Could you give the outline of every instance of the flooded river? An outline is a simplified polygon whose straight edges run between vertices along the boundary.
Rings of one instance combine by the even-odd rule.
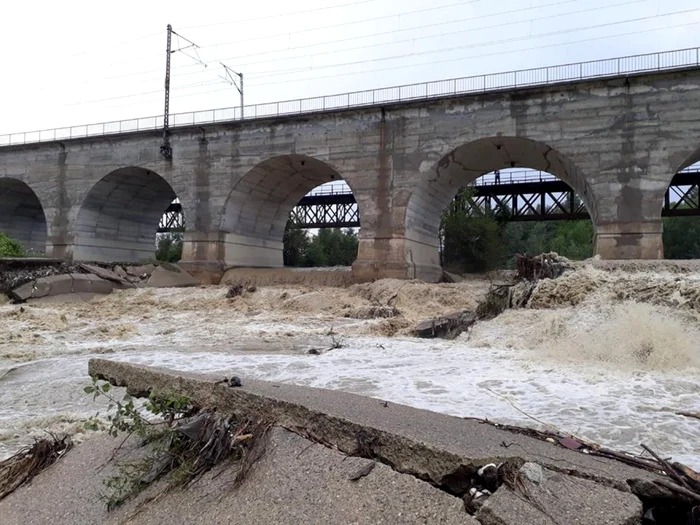
[[[607,272],[586,267],[554,281],[543,281],[530,299],[532,308],[508,312],[451,341],[414,339],[409,334],[417,321],[461,308],[472,308],[488,288],[488,281],[435,285],[389,280],[342,289],[303,287],[264,287],[242,297],[226,299],[226,287],[122,291],[91,303],[12,305],[0,306],[0,459],[47,431],[81,433],[83,419],[105,409],[81,391],[88,382],[87,359],[97,356],[182,370],[210,372],[346,391],[454,415],[478,417],[506,423],[540,428],[546,425],[616,449],[640,452],[640,443],[700,470],[700,420],[677,415],[676,411],[700,412],[700,342],[697,313],[700,309],[700,274],[658,272]],[[399,315],[391,318],[368,318],[376,305],[394,307]],[[330,330],[343,347],[316,356],[306,351],[331,347]]]

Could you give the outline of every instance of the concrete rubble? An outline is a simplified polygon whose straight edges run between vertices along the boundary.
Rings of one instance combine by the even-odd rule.
[[[158,266],[152,270],[146,284],[149,287],[187,287],[199,285],[199,282],[193,277],[181,268],[173,264],[167,264]]]
[[[11,299],[18,302],[53,299],[54,300],[77,298],[81,300],[88,300],[97,295],[108,294],[117,289],[145,287],[175,287],[196,286],[201,283],[176,264],[164,263],[134,266],[94,264],[83,263],[69,264],[59,261],[44,260],[31,261],[23,265],[21,260],[12,261],[6,272],[11,281],[4,283],[5,292]]]
[[[416,336],[423,338],[434,338],[438,337],[451,339],[456,337],[468,329],[476,322],[477,318],[474,312],[463,310],[465,311],[457,311],[446,315],[422,322],[416,326],[415,331]]]
[[[581,525],[617,524],[634,525],[639,523],[642,516],[642,503],[636,496],[589,480],[561,474],[542,467],[536,463],[525,463],[519,471],[511,487],[503,485],[490,497],[485,502],[475,516],[482,525],[502,525],[521,523],[536,525],[576,524]]]

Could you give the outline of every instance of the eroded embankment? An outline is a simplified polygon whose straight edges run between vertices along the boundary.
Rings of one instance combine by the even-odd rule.
[[[643,510],[677,508],[686,513],[691,507],[668,478],[602,457],[595,457],[595,448],[583,455],[563,440],[563,447],[476,421],[455,418],[347,394],[245,380],[243,387],[231,387],[219,378],[178,373],[101,360],[90,361],[90,374],[126,388],[132,395],[185,396],[201,408],[232,414],[239,420],[264,420],[293,433],[274,430],[266,454],[262,454],[242,485],[212,495],[211,514],[230,507],[229,498],[236,498],[238,490],[268,493],[273,484],[277,494],[285,494],[288,486],[306,499],[316,490],[338,496],[342,493],[366,511],[355,515],[351,522],[370,523],[378,519],[372,500],[391,501],[381,505],[382,518],[408,493],[418,508],[432,508],[432,517],[446,523],[502,524],[531,523],[633,524],[640,521]],[[172,515],[172,508],[157,503],[166,493],[151,492],[129,516],[134,523],[164,521]],[[299,469],[308,469],[311,457],[319,472],[332,472],[334,464],[343,465],[344,456],[370,459],[373,463],[352,462],[353,470],[335,469],[336,474],[295,476]],[[297,516],[304,523],[319,523],[328,510],[300,505]],[[407,505],[401,523],[420,523],[426,516]],[[341,512],[339,522],[349,516],[330,499],[327,504]],[[175,507],[190,495],[169,496]],[[248,518],[259,519],[266,510],[251,510]],[[357,492],[351,487],[374,487],[374,493]],[[291,495],[287,503],[297,500]],[[383,486],[378,481],[392,482]]]

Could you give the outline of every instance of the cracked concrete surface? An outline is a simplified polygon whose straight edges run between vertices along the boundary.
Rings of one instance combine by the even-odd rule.
[[[184,394],[201,406],[245,418],[262,419],[276,423],[269,435],[266,450],[240,486],[233,488],[238,464],[223,463],[182,492],[164,492],[165,482],[159,482],[109,515],[97,497],[103,482],[116,467],[109,459],[120,441],[99,435],[82,444],[32,482],[0,502],[3,523],[28,525],[36,523],[115,524],[205,523],[242,521],[253,524],[294,523],[412,524],[423,523],[502,525],[579,523],[589,525],[633,525],[641,515],[641,502],[629,491],[628,481],[649,482],[657,476],[614,461],[589,456],[475,421],[451,417],[346,393],[243,379],[243,387],[234,388],[221,384],[219,376],[182,373],[94,358],[89,363],[90,374],[124,387],[133,395],[142,396],[152,392],[163,395]],[[507,480],[473,516],[467,513],[461,497],[465,490],[464,480],[486,463],[499,463],[510,458],[526,462],[512,482]],[[138,454],[137,446],[131,440],[117,455],[122,459]]]
[[[166,394],[177,392],[189,397],[204,407],[212,407],[239,415],[257,414],[316,441],[331,444],[346,454],[358,455],[357,435],[362,434],[376,457],[400,471],[416,475],[442,486],[444,478],[459,470],[476,471],[480,466],[513,458],[536,462],[554,471],[592,480],[622,491],[629,491],[628,479],[652,480],[658,478],[654,474],[608,459],[586,455],[520,434],[515,434],[478,421],[458,418],[395,404],[353,394],[245,379],[242,388],[231,389],[214,384],[221,377],[204,374],[192,374],[91,358],[89,365],[89,375],[104,378],[136,395],[142,395],[150,391]]]

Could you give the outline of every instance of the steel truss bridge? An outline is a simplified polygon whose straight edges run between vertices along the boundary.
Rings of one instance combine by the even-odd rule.
[[[566,183],[548,173],[528,170],[489,174],[481,177],[469,186],[472,190],[468,196],[458,195],[454,202],[472,217],[498,211],[505,212],[511,221],[587,220],[589,216],[583,203]],[[359,209],[351,190],[343,183],[318,188],[305,195],[289,216],[303,228],[333,228],[360,227]],[[662,210],[663,217],[700,216],[700,167],[681,171],[675,175],[666,193]],[[184,231],[184,222],[181,206],[178,201],[174,201],[162,217],[158,229],[159,233]]]

